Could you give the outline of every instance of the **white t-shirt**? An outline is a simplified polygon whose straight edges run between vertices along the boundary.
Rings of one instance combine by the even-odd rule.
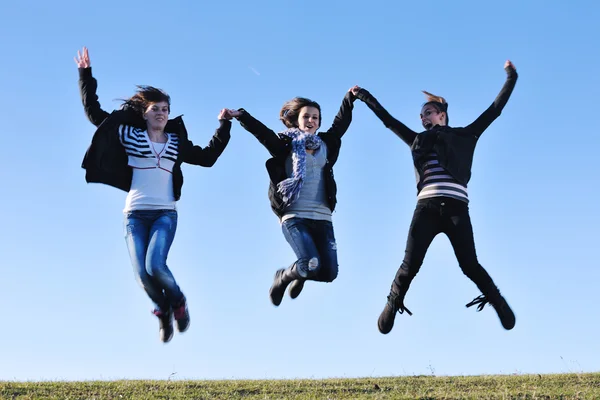
[[[177,209],[173,191],[173,177],[172,172],[178,155],[178,135],[166,133],[167,143],[157,143],[151,141],[146,131],[123,125],[119,129],[119,136],[128,156],[128,164],[133,170],[132,184],[126,199],[124,212],[140,210]]]

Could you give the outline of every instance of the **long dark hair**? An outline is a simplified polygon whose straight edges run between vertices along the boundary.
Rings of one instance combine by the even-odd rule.
[[[166,102],[169,106],[169,113],[170,111],[171,99],[167,93],[160,89],[151,86],[143,85],[138,85],[136,93],[128,99],[123,100],[123,104],[121,105],[121,109],[129,109],[134,111],[141,116],[145,113],[150,104],[161,102]]]
[[[300,97],[296,97],[291,100],[287,101],[282,107],[280,111],[280,119],[287,128],[298,128],[299,124],[298,121],[300,110],[304,107],[313,107],[318,109],[319,113],[319,128],[321,124],[321,108],[318,103],[307,98]]]

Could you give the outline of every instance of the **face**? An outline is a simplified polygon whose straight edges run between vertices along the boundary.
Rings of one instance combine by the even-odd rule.
[[[307,133],[314,134],[320,126],[320,113],[318,108],[309,106],[305,106],[300,109],[298,120],[298,128],[303,131]]]
[[[420,117],[422,122],[423,127],[427,130],[431,129],[436,125],[445,126],[445,113],[438,111],[434,105],[429,104],[425,105],[421,111]]]
[[[150,103],[144,114],[144,118],[146,121],[148,128],[152,130],[164,130],[168,120],[169,112],[169,104],[163,101],[163,102],[154,103]]]

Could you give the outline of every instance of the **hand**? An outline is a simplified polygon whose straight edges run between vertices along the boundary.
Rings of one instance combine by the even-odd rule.
[[[505,70],[507,68],[511,68],[516,71],[516,68],[510,60],[507,60],[504,65]]]
[[[81,53],[78,49],[77,53],[77,57],[74,57],[74,59],[79,69],[80,68],[87,68],[91,67],[88,50],[84,45],[82,52]]]
[[[218,116],[218,119],[221,120],[231,120],[232,118],[230,114],[228,109],[225,108],[221,110]]]
[[[235,110],[229,109],[228,112],[231,117],[234,118],[240,117],[242,114],[243,113],[238,110]]]
[[[348,90],[351,93],[355,96],[357,96],[359,91],[360,91],[361,88],[358,86],[356,85],[354,86]]]

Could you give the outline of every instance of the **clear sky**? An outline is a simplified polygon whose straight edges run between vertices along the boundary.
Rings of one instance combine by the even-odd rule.
[[[278,1],[22,1],[7,2],[0,14],[2,156],[0,208],[2,212],[1,265],[0,380],[76,380],[136,378],[314,378],[422,374],[452,375],[600,371],[600,299],[598,151],[600,144],[598,125],[600,6],[596,1],[365,1],[282,2]],[[213,169],[184,165],[185,183],[179,209],[179,226],[168,262],[188,299],[192,321],[190,330],[166,345],[159,342],[157,319],[150,313],[152,305],[134,279],[123,234],[124,192],[102,185],[85,183],[81,161],[95,129],[83,115],[73,57],[82,46],[88,46],[102,106],[111,111],[141,83],[164,88],[172,97],[172,115],[183,114],[192,141],[205,146],[215,130],[219,109],[243,107],[277,132],[285,127],[277,120],[281,104],[295,96],[307,96],[322,104],[324,128],[330,124],[346,91],[355,84],[369,89],[394,116],[418,131],[422,89],[447,97],[452,125],[465,126],[490,105],[505,81],[504,61],[511,58],[521,76],[501,117],[483,135],[476,150],[469,195],[478,256],[516,312],[515,330],[504,331],[491,307],[479,313],[464,306],[480,293],[460,271],[447,237],[439,235],[434,242],[405,300],[414,315],[399,315],[390,335],[380,335],[376,322],[401,259],[416,199],[415,178],[409,149],[358,100],[335,167],[339,203],[333,218],[341,273],[333,284],[308,283],[298,300],[285,297],[279,309],[272,306],[267,295],[275,271],[295,260],[268,201],[267,151],[234,120],[231,142]]]

